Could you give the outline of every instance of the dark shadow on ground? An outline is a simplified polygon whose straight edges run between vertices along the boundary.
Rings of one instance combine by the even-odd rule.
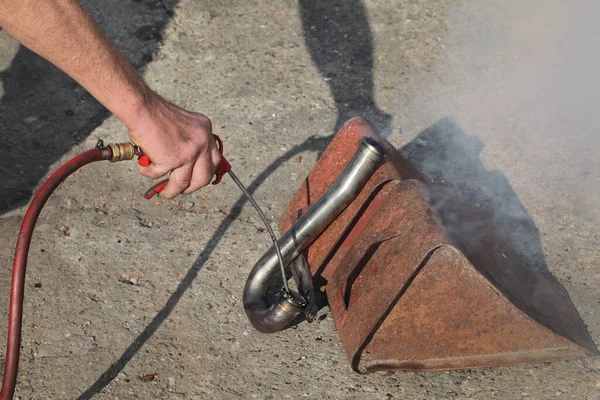
[[[354,116],[363,116],[374,124],[379,132],[387,134],[391,128],[392,117],[378,108],[374,98],[373,75],[373,40],[365,7],[361,0],[298,0],[305,41],[314,63],[329,86],[338,111],[338,119],[334,131],[341,127],[345,121]]]
[[[48,171],[50,166],[77,144],[82,142],[111,114],[75,82],[58,69],[21,45],[8,70],[0,72],[5,94],[0,100],[0,175],[2,179],[0,190],[0,215],[28,203],[34,189]],[[136,0],[132,1],[110,0],[88,0],[83,2],[88,10],[141,72],[159,46],[162,31],[170,19],[171,11],[177,1]],[[124,127],[123,139],[128,138]]]

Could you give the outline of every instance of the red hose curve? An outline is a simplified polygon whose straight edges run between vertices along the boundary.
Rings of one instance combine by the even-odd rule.
[[[26,212],[20,229],[16,246],[12,275],[7,343],[4,374],[0,396],[0,400],[9,400],[13,399],[17,378],[19,362],[21,337],[25,277],[27,260],[32,234],[39,215],[45,203],[53,192],[67,177],[86,164],[111,158],[109,150],[97,148],[86,152],[75,157],[62,166],[48,178],[34,196]]]

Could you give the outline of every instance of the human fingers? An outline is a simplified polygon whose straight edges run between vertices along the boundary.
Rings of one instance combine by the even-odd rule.
[[[169,173],[170,170],[167,167],[153,163],[148,164],[150,165],[145,166],[138,163],[137,166],[138,170],[142,175],[152,179],[157,179],[164,176]]]
[[[221,160],[221,155],[217,148],[215,147],[208,152],[208,156],[199,158],[195,163],[190,184],[186,190],[182,193],[189,194],[207,185],[211,182],[212,178],[217,167]]]
[[[188,164],[181,167],[177,168],[170,173],[168,182],[163,191],[160,193],[162,197],[170,199],[175,197],[183,192],[189,187],[191,181],[194,164]]]

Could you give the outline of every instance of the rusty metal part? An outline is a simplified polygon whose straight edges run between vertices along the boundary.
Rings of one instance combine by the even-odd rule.
[[[329,224],[336,216],[349,205],[385,158],[385,151],[374,138],[364,138],[358,142],[352,154],[342,165],[343,170],[337,175],[338,179],[329,186],[327,191],[286,231],[278,241],[285,267],[290,264]],[[269,304],[267,293],[272,282],[280,273],[277,254],[273,245],[259,260],[253,268],[246,282],[243,298],[244,308],[247,316],[254,327],[261,332],[269,333],[278,331],[280,326],[287,326],[295,318],[290,315],[287,321],[277,320],[268,314],[278,309],[273,305]]]
[[[366,121],[360,118],[353,118],[340,129],[327,149],[322,155],[313,169],[300,188],[279,220],[279,227],[281,232],[287,232],[300,216],[304,215],[310,206],[318,201],[335,181],[340,174],[350,157],[356,150],[363,137],[370,137],[378,140],[385,150],[387,162],[383,163],[372,175],[358,195],[320,235],[307,249],[307,259],[313,275],[329,279],[331,270],[325,268],[329,261],[327,256],[335,254],[335,245],[351,223],[362,210],[363,206],[369,201],[374,192],[384,183],[394,179],[418,179],[427,182],[427,178],[408,163],[389,142],[377,136]]]
[[[106,146],[111,150],[111,158],[108,160],[111,162],[115,162],[132,160],[134,157],[140,153],[139,147],[134,144],[130,142],[126,142],[122,143],[112,143]]]
[[[553,361],[599,354],[596,347],[564,288],[556,281],[530,269],[504,239],[494,233],[493,221],[483,210],[464,204],[451,204],[460,221],[480,227],[476,236],[450,237],[438,216],[444,209],[431,210],[432,196],[443,196],[449,204],[456,201],[412,167],[387,141],[378,138],[388,151],[387,160],[373,175],[359,195],[321,234],[305,251],[314,278],[326,282],[327,296],[340,337],[353,369],[359,372],[382,370],[442,370]],[[280,231],[288,230],[298,217],[325,193],[364,136],[375,136],[368,123],[358,117],[347,122],[337,134],[280,219]]]

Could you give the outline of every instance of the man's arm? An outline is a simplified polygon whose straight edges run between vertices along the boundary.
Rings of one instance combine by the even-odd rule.
[[[0,26],[28,48],[50,61],[77,81],[126,125],[132,141],[141,147],[153,162],[149,167],[137,166],[143,175],[156,179],[172,171],[168,184],[161,195],[170,199],[181,193],[190,193],[209,183],[214,171],[220,160],[220,156],[212,137],[210,120],[202,114],[188,112],[166,101],[151,91],[124,56],[101,31],[77,0],[0,0]]]

